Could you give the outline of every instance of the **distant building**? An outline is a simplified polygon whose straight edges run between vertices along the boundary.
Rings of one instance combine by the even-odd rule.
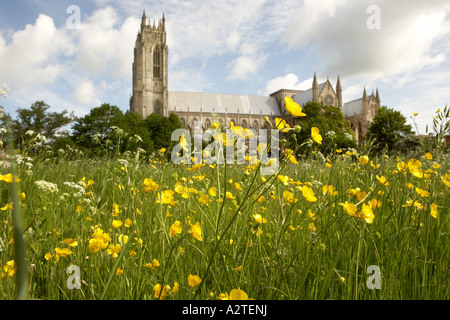
[[[265,127],[264,117],[267,116],[271,121],[286,114],[284,98],[288,96],[301,105],[309,101],[315,101],[340,108],[347,120],[349,120],[358,142],[366,133],[369,125],[373,120],[377,108],[380,104],[380,98],[377,88],[376,95],[367,96],[365,87],[362,98],[343,103],[342,98],[342,89],[339,77],[338,76],[335,90],[329,80],[319,85],[315,73],[311,89],[305,90],[299,90],[281,89],[267,96],[224,94],[171,91],[168,90],[168,47],[166,41],[165,19],[164,14],[159,23],[147,21],[145,10],[142,17],[140,31],[137,36],[134,51],[132,96],[130,100],[130,110],[139,114],[143,117],[155,113],[167,116],[171,113],[175,113],[179,116],[184,128],[192,130],[195,121],[201,121],[203,128],[207,128],[214,122],[219,121],[227,125],[230,121],[245,128],[253,128],[257,130]]]

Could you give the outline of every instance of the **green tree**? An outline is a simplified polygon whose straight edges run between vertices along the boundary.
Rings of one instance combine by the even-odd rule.
[[[303,111],[306,115],[305,117],[299,117],[295,119],[295,123],[301,126],[301,131],[297,133],[291,131],[288,135],[288,140],[291,148],[295,149],[297,144],[299,144],[311,138],[311,127],[317,127],[323,137],[322,144],[316,144],[317,149],[324,154],[332,152],[338,148],[353,148],[357,146],[354,137],[354,133],[351,128],[349,122],[344,117],[342,111],[338,108],[333,106],[325,105],[321,103],[309,101],[302,107]],[[299,150],[300,155],[308,152],[308,148],[305,146]]]
[[[404,145],[408,148],[412,148],[415,143],[411,144],[413,140],[409,138],[413,133],[411,125],[406,123],[406,118],[398,111],[385,106],[378,108],[377,112],[372,123],[369,127],[366,137],[374,140],[374,145],[375,151],[380,152],[383,150],[390,152],[394,150],[396,146],[400,146]],[[402,143],[406,138],[408,143]],[[403,151],[402,149],[397,151]]]
[[[60,112],[49,112],[50,106],[43,101],[37,101],[31,105],[30,109],[23,109],[21,108],[17,110],[17,118],[12,121],[13,132],[16,145],[20,146],[36,134],[40,134],[46,137],[47,141],[52,141],[56,138],[68,135],[67,131],[63,131],[63,128],[72,122],[74,118],[73,113],[69,114],[67,110]]]
[[[154,148],[150,133],[144,120],[138,113],[132,112],[128,110],[124,115],[122,124],[120,126],[128,135],[128,140],[127,138],[123,145],[121,151],[135,151],[138,147],[144,150],[148,153],[152,152]]]
[[[83,148],[86,152],[96,154],[116,152],[120,144],[122,137],[117,133],[118,131],[114,128],[119,128],[123,125],[124,113],[116,106],[111,105],[107,103],[103,103],[100,107],[93,108],[87,115],[77,118],[76,119],[72,128],[72,138],[77,145]]]
[[[174,143],[171,140],[171,135],[174,130],[183,127],[177,115],[172,113],[168,118],[158,114],[153,113],[146,118],[145,121],[147,127],[150,132],[152,141],[153,141],[155,149],[166,148],[171,148]]]

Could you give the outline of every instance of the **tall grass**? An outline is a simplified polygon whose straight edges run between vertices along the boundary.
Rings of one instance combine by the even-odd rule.
[[[213,166],[176,166],[168,162],[162,153],[149,160],[130,153],[107,160],[63,157],[44,157],[31,159],[32,167],[22,164],[17,167],[21,191],[27,195],[21,206],[25,228],[26,264],[28,270],[29,298],[50,299],[217,299],[221,293],[228,293],[233,289],[241,289],[254,299],[449,299],[449,188],[443,183],[448,180],[449,162],[445,155],[431,160],[421,157],[422,170],[433,170],[429,177],[417,178],[408,171],[395,173],[398,162],[410,160],[384,157],[370,159],[374,163],[360,164],[357,154],[344,153],[329,156],[331,167],[327,167],[320,157],[295,164],[286,162],[279,175],[261,177],[256,166],[241,165]],[[0,228],[0,271],[14,256],[12,209],[1,210],[2,222]],[[122,244],[122,249],[115,258],[104,249],[94,253],[89,250],[89,239],[97,226],[111,237],[109,244]],[[361,205],[377,199],[381,207],[373,208],[374,218],[372,223],[345,213],[341,203],[352,202],[361,210]],[[15,299],[17,271],[12,277],[4,276],[0,284],[0,299]],[[66,268],[71,264],[79,266],[83,283],[80,290],[68,288]],[[379,266],[381,274],[381,289],[369,289],[366,283],[370,275],[366,269],[372,265]],[[180,290],[169,295],[155,294],[155,285],[174,287],[176,281]],[[1,206],[10,203],[9,184],[1,182]],[[300,190],[305,185],[310,185],[318,199],[314,202],[307,201]],[[56,184],[58,192],[43,191],[35,182],[42,180]],[[165,204],[157,201],[165,190],[172,190],[175,203]],[[201,227],[203,241],[194,238],[189,230],[197,221]],[[149,177],[160,186],[156,190],[146,190],[143,181]],[[429,197],[420,197],[414,189],[408,189],[408,183],[430,192]],[[172,236],[169,229],[177,220],[181,222],[182,232]],[[131,219],[132,225],[115,228],[111,221]],[[192,287],[187,280],[190,274],[199,276],[203,282]],[[334,195],[321,193],[324,185],[332,185],[338,192]],[[55,248],[68,248],[73,252],[66,256],[57,254]],[[291,192],[298,201],[288,202],[284,196],[285,191]],[[439,205],[436,219],[430,213],[431,203]],[[84,192],[79,193],[65,181],[81,185]],[[176,191],[177,182],[188,192],[184,196]],[[63,243],[64,239],[76,239],[78,243],[74,246]],[[376,177],[385,176],[390,185],[382,185]],[[416,200],[424,206],[407,206],[409,200]],[[210,202],[206,204],[199,201],[201,195],[207,195]],[[119,235],[128,235],[128,242],[119,242]],[[259,223],[254,214],[260,214],[267,222]],[[207,192],[213,186],[218,194],[214,197]],[[151,268],[154,258],[161,264]],[[224,196],[230,191],[235,199]],[[235,187],[238,182],[243,190]],[[284,175],[290,179],[281,181]]]

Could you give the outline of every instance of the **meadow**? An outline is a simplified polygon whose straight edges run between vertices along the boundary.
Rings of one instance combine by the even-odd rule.
[[[449,218],[450,180],[448,155],[425,152],[417,158],[384,156],[370,157],[355,150],[337,150],[326,157],[314,152],[307,158],[297,160],[289,149],[283,149],[279,170],[271,175],[260,175],[261,164],[172,164],[169,151],[163,149],[152,155],[144,155],[140,149],[106,158],[89,158],[72,149],[46,154],[45,150],[35,156],[15,154],[14,171],[7,159],[2,162],[0,181],[0,300],[16,299],[20,286],[28,299],[62,300],[121,299],[133,300],[150,299],[192,299],[213,300],[224,299],[289,300],[332,299],[344,300],[429,299],[450,299],[449,254]],[[22,238],[14,238],[15,211],[20,206]],[[23,238],[23,263],[14,257]],[[320,132],[313,132],[311,148],[319,142]],[[20,180],[12,184],[14,175]]]
[[[236,299],[241,298],[264,299],[449,299],[449,219],[448,212],[450,179],[448,157],[435,158],[430,152],[417,159],[382,157],[371,159],[352,150],[338,150],[325,160],[318,155],[302,160],[284,158],[277,174],[264,176],[259,174],[259,165],[173,165],[162,150],[149,159],[138,152],[121,154],[109,160],[91,159],[67,151],[56,157],[17,157],[17,173],[25,243],[26,279],[28,299]],[[0,299],[16,298],[17,266],[14,262],[13,205],[11,198],[11,176],[4,167],[1,185],[0,266],[1,270]],[[65,271],[71,265],[79,266],[80,286],[76,289],[76,277],[67,282],[71,274]]]

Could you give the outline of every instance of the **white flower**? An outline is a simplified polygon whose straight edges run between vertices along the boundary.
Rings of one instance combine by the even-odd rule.
[[[45,192],[53,193],[57,193],[59,191],[57,185],[53,183],[43,180],[38,180],[40,181],[35,181],[34,184],[41,190]]]
[[[34,131],[32,130],[28,130],[28,132],[27,130],[25,134],[29,136],[30,136],[34,135]]]

